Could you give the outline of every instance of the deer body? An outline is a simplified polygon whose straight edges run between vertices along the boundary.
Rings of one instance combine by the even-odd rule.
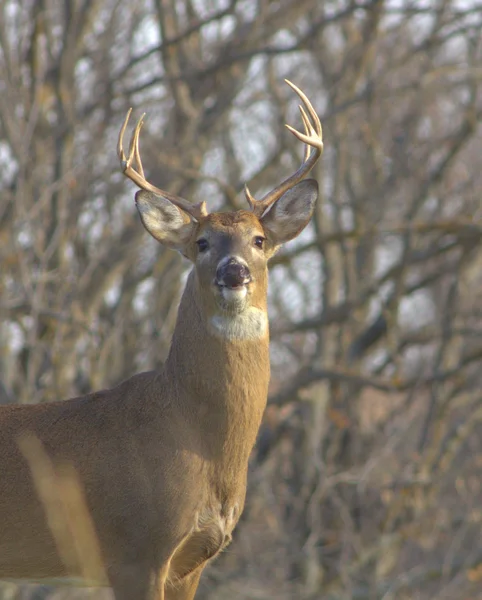
[[[185,254],[194,264],[182,297],[169,356],[162,370],[138,374],[114,388],[65,401],[31,406],[9,406],[0,408],[0,579],[63,580],[86,577],[81,565],[66,565],[43,501],[38,497],[33,470],[21,449],[22,435],[36,436],[53,465],[72,465],[82,489],[97,539],[106,576],[85,582],[113,587],[116,600],[193,600],[203,567],[228,544],[244,507],[248,463],[266,403],[269,379],[269,342],[267,312],[267,262],[280,244],[296,236],[310,220],[318,191],[314,180],[299,181],[307,171],[307,167],[270,199],[271,210],[247,195],[256,210],[206,215],[202,205],[191,209],[179,199],[144,182],[141,164],[132,176],[130,163],[138,157],[138,125],[127,162],[120,148],[124,171],[144,190],[136,194],[136,203],[144,226],[158,241]],[[313,146],[318,157],[321,152],[321,128],[316,143],[309,136],[317,132],[304,116],[306,135],[295,133]]]
[[[267,339],[235,341],[212,335],[198,312],[184,310],[196,284],[191,275],[181,305],[171,353],[163,371],[139,374],[113,389],[66,401],[30,406],[8,406],[0,411],[0,436],[3,464],[15,464],[15,481],[5,489],[0,481],[0,577],[29,578],[80,576],[80,573],[67,573],[58,554],[40,502],[35,494],[28,465],[15,442],[17,436],[26,431],[36,435],[53,461],[68,461],[73,464],[84,486],[87,501],[101,542],[106,569],[113,571],[133,566],[125,563],[136,560],[148,551],[150,573],[160,572],[162,564],[182,541],[184,546],[174,558],[174,569],[168,576],[174,581],[222,549],[229,539],[243,508],[248,457],[254,443],[266,400],[269,371]],[[196,553],[189,549],[189,534],[194,535]],[[161,460],[171,465],[168,471],[157,466]],[[123,556],[127,547],[133,559]],[[111,458],[107,464],[99,456]]]

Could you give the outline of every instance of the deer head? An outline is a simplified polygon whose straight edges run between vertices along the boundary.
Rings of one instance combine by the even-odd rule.
[[[266,312],[267,262],[282,244],[294,238],[306,227],[312,216],[318,193],[317,181],[311,179],[302,181],[321,155],[323,148],[321,124],[308,98],[293,83],[287,82],[304,102],[300,109],[305,131],[301,133],[287,125],[288,129],[306,145],[304,161],[298,170],[260,200],[255,200],[246,186],[245,193],[251,210],[208,214],[205,203],[195,204],[158,188],[146,181],[139,153],[139,135],[144,116],[139,119],[131,140],[128,156],[123,151],[122,139],[130,116],[129,110],[119,136],[118,152],[123,172],[142,189],[136,195],[136,203],[142,222],[149,233],[161,243],[180,252],[193,262],[204,309],[211,313],[241,314],[251,310]]]

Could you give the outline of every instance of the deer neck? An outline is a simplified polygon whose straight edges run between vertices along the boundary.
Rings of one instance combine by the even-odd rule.
[[[172,386],[176,391],[175,396],[184,417],[194,423],[198,431],[205,432],[203,443],[213,457],[225,460],[246,461],[254,444],[266,403],[270,373],[269,360],[269,340],[265,296],[255,309],[240,315],[230,315],[220,311],[212,310],[203,302],[195,269],[189,276],[180,305],[170,352],[165,365],[166,374]]]

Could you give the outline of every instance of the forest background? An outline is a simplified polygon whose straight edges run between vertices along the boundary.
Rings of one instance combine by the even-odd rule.
[[[428,599],[473,600],[482,598],[482,137],[482,2],[467,0],[145,0],[0,0],[0,402],[45,402],[111,386],[139,371],[157,368],[165,358],[188,265],[181,257],[153,242],[140,224],[133,202],[134,186],[122,176],[115,150],[117,135],[129,106],[135,116],[148,112],[141,142],[145,172],[150,182],[188,198],[206,200],[210,210],[244,208],[243,183],[256,194],[274,186],[297,167],[302,157],[302,146],[283,126],[285,122],[300,127],[297,99],[282,79],[288,78],[305,91],[314,104],[324,127],[325,153],[314,173],[322,189],[314,220],[307,231],[272,260],[269,294],[273,375],[268,408],[251,464],[247,507],[230,548],[204,573],[198,597],[203,600],[315,600]],[[0,599],[85,598],[83,591],[1,585]]]

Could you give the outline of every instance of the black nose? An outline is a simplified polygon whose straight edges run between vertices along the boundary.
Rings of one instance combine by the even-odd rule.
[[[235,258],[228,258],[230,259],[221,263],[216,272],[216,280],[218,284],[231,288],[235,288],[248,283],[251,279],[249,268],[244,264],[240,262]]]

